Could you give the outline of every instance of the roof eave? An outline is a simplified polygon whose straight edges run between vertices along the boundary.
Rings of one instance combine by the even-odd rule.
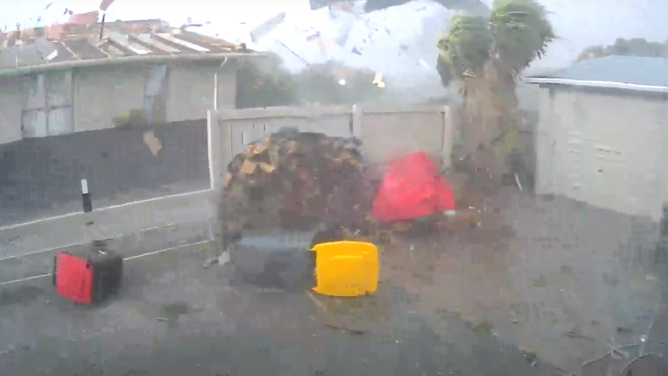
[[[524,82],[531,84],[536,84],[559,85],[584,87],[608,89],[626,90],[630,91],[660,93],[668,93],[668,86],[642,85],[616,82],[602,81],[578,80],[558,78],[538,77],[529,77],[524,79]]]
[[[138,63],[156,63],[187,62],[218,61],[230,58],[234,59],[271,57],[276,56],[272,53],[264,52],[226,52],[222,53],[193,54],[179,55],[142,55],[122,57],[79,60],[20,67],[11,69],[6,69],[0,70],[0,77],[12,76],[16,76],[77,68],[120,65]]]

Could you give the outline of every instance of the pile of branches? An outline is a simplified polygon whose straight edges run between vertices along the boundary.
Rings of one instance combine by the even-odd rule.
[[[236,155],[228,165],[224,180],[224,187],[219,205],[219,213],[224,239],[244,231],[282,228],[287,229],[309,229],[324,224],[341,226],[353,234],[364,230],[375,191],[368,179],[362,156],[361,142],[354,138],[330,137],[320,133],[300,132],[291,128],[284,128],[273,134],[249,145],[244,152]]]

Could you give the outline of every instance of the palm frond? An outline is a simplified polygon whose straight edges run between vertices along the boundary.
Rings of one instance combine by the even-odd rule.
[[[477,75],[483,68],[485,64],[490,58],[490,49],[493,40],[488,26],[488,22],[486,18],[479,16],[475,16],[463,13],[458,13],[451,18],[448,31],[437,43],[440,53],[439,61],[448,66],[452,75],[463,79],[467,75]]]
[[[535,60],[543,56],[549,43],[556,38],[551,24],[548,19],[546,9],[534,0],[496,0],[493,5],[490,22],[495,41],[495,47],[502,59],[506,61],[517,74]]]
[[[442,85],[447,88],[454,78],[452,66],[451,65],[443,54],[439,54],[437,60],[436,67],[440,77]]]

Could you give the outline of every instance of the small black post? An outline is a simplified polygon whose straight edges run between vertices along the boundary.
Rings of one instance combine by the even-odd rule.
[[[104,36],[104,28],[105,24],[106,12],[104,12],[101,19],[99,35],[99,40],[102,40]]]
[[[92,211],[92,203],[88,187],[88,184],[87,179],[82,179],[81,181],[82,199],[83,208],[83,212],[87,213]]]
[[[668,239],[668,204],[664,203],[662,207],[662,217],[660,221],[660,236]]]

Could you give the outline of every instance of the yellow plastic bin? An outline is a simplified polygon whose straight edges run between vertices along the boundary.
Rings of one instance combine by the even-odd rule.
[[[379,272],[378,251],[376,246],[372,243],[356,241],[338,241],[317,244],[311,250],[315,253],[315,274],[316,286],[312,289],[319,294],[338,297],[354,297],[375,293],[378,284]]]

